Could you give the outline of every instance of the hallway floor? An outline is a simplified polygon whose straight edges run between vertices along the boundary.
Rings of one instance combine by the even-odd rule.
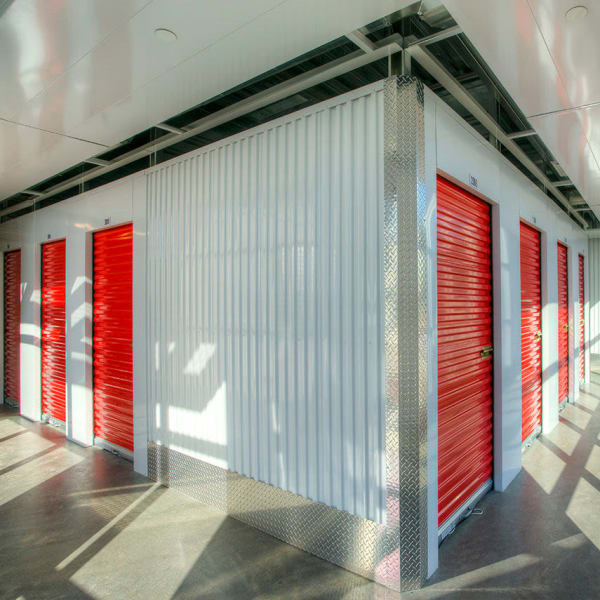
[[[150,600],[177,598],[231,599],[270,598],[392,599],[400,596],[272,538],[134,473],[129,463],[97,448],[85,449],[66,441],[60,431],[50,426],[30,423],[5,407],[0,407],[0,598],[14,600],[60,599],[64,598]],[[484,514],[470,517],[440,547],[440,568],[424,590],[401,596],[412,600],[482,598],[600,599],[600,384],[591,383],[576,405],[567,405],[553,434],[539,438],[525,454],[523,471],[504,494],[491,492],[480,504]]]

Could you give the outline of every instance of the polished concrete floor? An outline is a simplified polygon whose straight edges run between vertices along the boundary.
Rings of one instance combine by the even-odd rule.
[[[70,598],[152,600],[175,598],[229,599],[270,598],[392,599],[401,597],[374,584],[276,540],[132,472],[130,463],[98,449],[85,449],[65,441],[61,432],[48,425],[32,424],[5,407],[0,407],[0,599],[29,600]],[[600,384],[591,383],[576,405],[567,406],[554,433],[537,440],[524,456],[524,469],[504,494],[489,493],[480,504],[484,514],[471,516],[440,546],[440,569],[423,590],[401,596],[412,600],[488,598],[600,599]]]

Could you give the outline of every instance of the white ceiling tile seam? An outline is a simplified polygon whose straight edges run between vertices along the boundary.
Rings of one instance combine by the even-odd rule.
[[[500,126],[458,82],[446,70],[427,49],[416,45],[407,49],[413,58],[427,71],[465,108],[516,157],[546,188],[550,190],[552,194],[568,213],[585,229],[588,224],[573,209],[568,200],[545,174],[526,155],[520,148],[517,143],[510,139]]]
[[[137,159],[150,155],[181,141],[256,110],[281,99],[387,56],[389,52],[401,50],[401,37],[396,34],[382,40],[374,52],[367,54],[359,50],[283,82],[209,115],[189,125],[187,129],[180,134],[170,133],[112,160],[109,165],[87,171],[49,189],[38,200],[48,197],[112,171]],[[0,211],[0,216],[13,212],[29,203],[22,202]]]
[[[64,138],[96,145],[105,148],[109,148],[106,145],[95,141],[68,135],[63,133],[58,132],[37,127],[23,123],[17,122],[0,116],[0,121],[13,125],[17,127],[23,127],[34,130],[53,135],[59,136]]]

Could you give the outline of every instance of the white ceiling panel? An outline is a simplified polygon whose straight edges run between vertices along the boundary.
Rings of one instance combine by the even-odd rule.
[[[445,4],[454,18],[462,27],[470,40],[481,53],[495,74],[499,76],[502,83],[512,97],[516,99],[520,107],[527,116],[566,108],[570,106],[566,91],[549,53],[544,39],[526,0],[446,0]]]
[[[600,55],[598,40],[598,33],[600,29],[600,2],[593,0],[580,3],[586,5],[588,12],[586,17],[571,22],[565,18],[568,9],[579,3],[572,0],[528,0],[530,6],[566,90],[571,106],[579,106],[600,101],[600,79],[599,75]]]
[[[597,0],[585,2],[589,11],[587,16],[577,21],[566,20],[565,13],[576,3],[569,0],[446,0],[446,6],[518,105],[590,206],[600,207],[600,107],[581,108],[585,104],[600,102],[600,78],[597,71],[600,60],[600,4]],[[600,217],[600,210],[595,208],[596,215]]]
[[[103,148],[94,144],[31,128],[17,125],[0,120],[0,189],[5,196],[24,190],[34,182],[42,180],[59,172],[80,161],[82,155],[89,156],[99,153]],[[34,157],[44,157],[43,161],[36,161]]]
[[[585,134],[580,115],[577,110],[559,113],[553,113],[538,117],[530,117],[530,122],[553,153],[555,157],[585,198],[590,191],[589,182],[597,175],[598,167]]]
[[[113,145],[132,135],[370,22],[412,4],[412,0],[291,0],[14,0],[0,20],[0,117],[19,123],[105,145]],[[79,156],[70,152],[71,163],[51,155],[62,150],[56,145],[43,154],[34,154],[19,162],[26,188],[51,174],[47,164],[64,164],[64,168],[99,152],[83,144]],[[172,29],[179,38],[172,44],[161,43],[153,34],[156,27]],[[13,192],[15,187],[0,180],[0,199]]]
[[[104,0],[100,2],[93,0],[18,0],[11,3],[0,19],[0,80],[2,84],[2,93],[0,97],[0,116],[9,119],[13,119],[22,103],[29,101],[89,52],[117,27],[128,20],[151,0]]]
[[[155,1],[109,35],[89,53],[59,77],[32,101],[24,104],[16,117],[17,122],[111,145],[153,124],[148,118],[144,97],[134,96],[134,91],[162,75],[182,61],[230,34],[278,4],[282,0],[254,0],[250,2],[229,2],[231,10],[224,12],[222,0],[203,0],[200,18],[197,0],[171,0],[167,3]],[[115,106],[124,101],[129,105],[132,114],[126,129],[113,127],[110,119],[97,119]],[[174,43],[168,44],[154,37],[154,29],[163,26],[176,32],[179,39]],[[132,97],[141,99],[139,103],[127,103]],[[56,107],[58,110],[47,111],[45,107]]]

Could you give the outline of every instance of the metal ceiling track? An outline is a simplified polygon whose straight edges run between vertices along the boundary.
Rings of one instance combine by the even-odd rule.
[[[461,33],[460,26],[453,26],[417,40],[404,40],[400,34],[394,34],[376,43],[371,41],[360,29],[349,33],[345,36],[358,47],[356,51],[293,78],[215,112],[189,124],[183,129],[163,123],[157,124],[157,128],[164,130],[167,134],[127,153],[112,161],[95,158],[90,158],[84,161],[96,167],[52,187],[42,193],[28,190],[24,192],[34,197],[35,203],[106,174],[137,160],[146,157],[180,142],[286,98],[383,58],[402,52],[416,61],[504,146],[533,176],[539,180],[567,213],[586,230],[587,224],[558,187],[571,184],[565,180],[553,183],[525,153],[514,140],[535,135],[534,129],[513,133],[506,133],[490,115],[427,49],[428,45],[447,39]],[[0,217],[31,205],[32,200],[27,200],[0,211]]]
[[[229,106],[187,125],[185,130],[172,127],[162,123],[156,126],[169,132],[157,140],[148,143],[106,164],[97,167],[50,188],[34,200],[38,202],[115,170],[141,158],[148,156],[175,144],[281,100],[307,89],[332,79],[402,50],[402,36],[394,34],[374,44],[359,32],[355,32],[357,41],[360,36],[364,37],[362,45],[363,49],[359,49],[343,57],[330,62]],[[30,205],[32,201],[25,201],[16,204],[0,212],[0,217]],[[99,164],[99,159],[87,159],[88,163]]]
[[[489,114],[431,53],[427,48],[418,43],[407,47],[406,50],[415,61],[433,77],[474,117],[535,177],[540,181],[569,215],[581,225],[583,229],[587,229],[587,223],[573,208],[569,201],[556,184],[550,180],[536,164],[530,159],[509,134],[503,131],[499,125]]]

